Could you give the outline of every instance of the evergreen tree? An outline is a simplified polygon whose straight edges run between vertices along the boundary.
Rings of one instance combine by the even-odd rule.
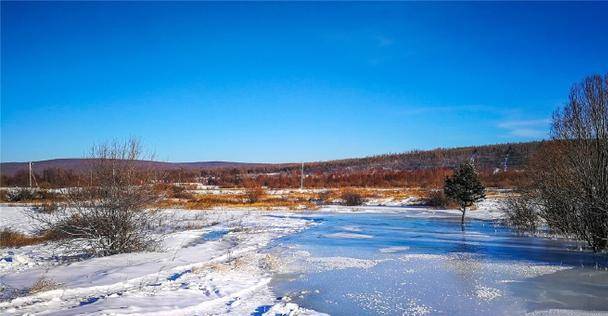
[[[464,162],[454,172],[453,176],[446,177],[445,181],[444,190],[445,195],[459,204],[462,213],[461,224],[464,224],[464,221],[467,208],[473,206],[475,202],[480,201],[485,198],[485,190],[473,165],[471,162]]]

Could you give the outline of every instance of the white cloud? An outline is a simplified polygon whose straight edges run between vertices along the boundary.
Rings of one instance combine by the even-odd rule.
[[[523,138],[541,138],[546,137],[549,129],[550,119],[535,119],[531,120],[518,120],[504,121],[499,123],[498,126],[499,128],[507,130],[508,134],[512,136]]]

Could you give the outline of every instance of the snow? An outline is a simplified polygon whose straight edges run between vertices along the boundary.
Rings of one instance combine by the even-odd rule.
[[[14,295],[12,299],[0,302],[0,313],[7,315],[46,312],[60,315],[85,314],[164,314],[168,311],[175,315],[208,314],[249,314],[259,306],[279,304],[284,309],[283,302],[275,302],[275,298],[269,287],[270,273],[260,267],[265,256],[258,251],[267,245],[272,239],[301,230],[312,222],[302,218],[279,216],[270,212],[226,211],[197,211],[169,210],[174,228],[188,227],[195,223],[204,228],[173,231],[164,241],[161,251],[125,254],[96,258],[79,257],[54,243],[11,249],[3,249],[0,274],[0,288],[4,289],[4,295]],[[17,220],[24,217],[25,207],[3,207],[0,214],[2,227],[16,228],[24,232],[32,232],[31,222]],[[58,288],[27,295],[25,291],[42,278],[51,280]],[[203,240],[207,233],[227,229],[227,234],[216,240]],[[298,310],[292,304],[288,306],[293,310]]]
[[[400,199],[396,199],[391,197],[387,197],[385,198],[371,198],[366,200],[362,205],[369,206],[409,206],[418,204],[421,200],[417,197],[409,197]]]
[[[452,217],[459,219],[462,214],[460,210],[454,209],[434,209],[412,206],[350,206],[330,205],[319,208],[319,212],[346,213],[364,213],[366,214],[381,213],[385,214],[390,213],[407,213],[409,217],[431,218]],[[494,200],[490,200],[479,204],[476,209],[467,211],[466,218],[470,219],[487,220],[497,220],[502,219],[503,213],[500,209],[500,201]]]
[[[406,246],[395,246],[393,247],[387,247],[379,249],[380,252],[383,253],[394,253],[399,252],[406,251],[410,249],[410,247]]]
[[[35,221],[31,218],[26,215],[26,211],[30,207],[10,207],[2,206],[0,209],[0,218],[2,219],[0,222],[0,229],[9,228],[15,231],[28,234],[34,233],[37,227]]]
[[[520,261],[491,261],[480,263],[479,259],[470,254],[454,252],[448,254],[410,253],[410,247],[387,244],[373,250],[378,257],[361,258],[347,253],[331,253],[325,256],[316,256],[298,246],[281,254],[265,251],[274,240],[300,231],[315,224],[314,217],[324,213],[343,214],[405,213],[411,218],[461,218],[459,210],[435,210],[412,206],[416,199],[409,198],[397,201],[370,200],[365,207],[325,206],[312,213],[303,213],[284,210],[261,211],[251,208],[230,209],[218,208],[203,211],[171,209],[165,211],[171,220],[167,225],[169,231],[158,251],[116,255],[107,257],[91,258],[76,250],[82,241],[75,240],[65,244],[54,242],[12,249],[0,249],[0,315],[14,315],[43,313],[53,315],[101,314],[172,315],[323,315],[300,306],[286,295],[278,299],[271,286],[274,273],[317,273],[337,271],[382,271],[382,266],[393,263],[405,264],[403,272],[411,275],[435,276],[439,267],[448,267],[463,275],[471,275],[500,276],[496,284],[474,283],[470,293],[478,301],[490,304],[502,300],[507,294],[500,285],[572,269],[572,267]],[[0,206],[0,229],[8,228],[29,234],[36,232],[35,223],[25,215],[26,207]],[[347,243],[372,242],[379,240],[361,226],[345,222],[334,226],[337,230],[317,235],[335,243],[344,238]],[[349,293],[351,299],[363,306],[375,306],[374,313],[395,313],[384,292]],[[489,198],[467,213],[467,218],[490,220],[500,219],[499,200]],[[409,315],[425,315],[437,312],[437,306],[413,298],[401,302],[400,310]],[[606,315],[601,313],[554,309],[534,312],[530,315]],[[50,280],[49,287],[35,293],[28,293],[28,289],[41,279]],[[481,233],[468,232],[469,244],[475,245],[490,237]],[[199,187],[200,190],[225,194],[226,190],[213,187]],[[430,237],[417,237],[416,241],[425,241]],[[444,243],[454,242],[446,239]]]
[[[328,234],[324,235],[324,237],[333,238],[341,238],[360,239],[370,239],[374,237],[372,236],[363,234],[351,233],[331,233],[333,234]]]
[[[498,289],[493,288],[484,286],[477,286],[475,292],[476,296],[480,299],[482,300],[489,301],[497,298],[501,296],[502,296],[502,291]]]
[[[361,259],[346,257],[312,257],[306,259],[309,263],[313,264],[317,271],[344,269],[352,268],[367,269],[372,267],[383,261],[381,260],[377,260]]]

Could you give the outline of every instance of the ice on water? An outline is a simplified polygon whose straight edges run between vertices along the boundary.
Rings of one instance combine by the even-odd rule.
[[[271,251],[283,260],[284,271],[279,271],[272,284],[275,293],[289,297],[300,306],[334,315],[413,315],[436,314],[461,315],[512,315],[549,311],[558,312],[608,311],[608,276],[606,256],[577,251],[580,245],[572,242],[519,236],[508,229],[492,221],[470,220],[463,231],[456,216],[434,216],[425,217],[420,214],[368,212],[359,213],[335,212],[314,215],[319,224],[302,232],[279,239]],[[367,238],[353,238],[354,232]]]

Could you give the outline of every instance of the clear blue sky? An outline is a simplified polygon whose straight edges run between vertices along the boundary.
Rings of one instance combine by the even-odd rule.
[[[552,111],[566,100],[570,86],[588,74],[608,72],[608,3],[587,4],[517,3],[444,4],[440,3],[222,3],[12,3],[1,1],[1,160],[5,162],[82,156],[93,143],[136,136],[161,160],[176,161],[218,160],[272,162],[321,160],[420,149],[530,140],[546,138]]]

